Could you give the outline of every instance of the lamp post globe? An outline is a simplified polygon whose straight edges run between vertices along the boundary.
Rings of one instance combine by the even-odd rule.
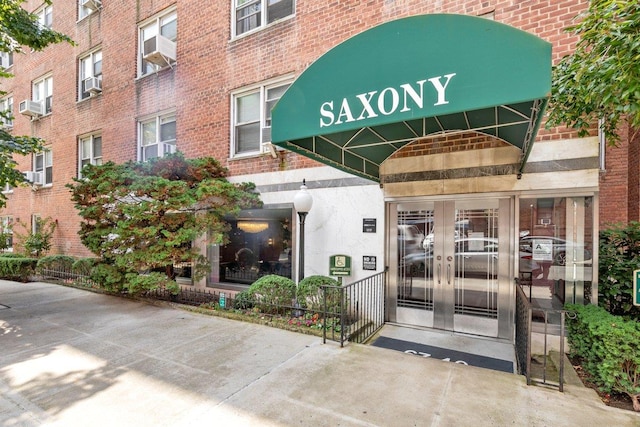
[[[300,225],[299,258],[299,263],[298,282],[304,278],[304,245],[305,223],[305,219],[312,206],[313,202],[311,195],[307,192],[306,180],[303,180],[300,190],[294,197],[293,203],[296,211],[299,217]]]

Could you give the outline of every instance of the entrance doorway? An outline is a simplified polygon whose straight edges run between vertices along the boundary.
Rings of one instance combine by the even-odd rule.
[[[394,312],[390,313],[397,323],[447,330],[491,337],[510,338],[512,329],[510,318],[512,282],[509,278],[512,264],[509,221],[511,209],[511,199],[489,198],[481,200],[452,200],[396,203],[391,210],[395,216],[398,231],[395,272]]]

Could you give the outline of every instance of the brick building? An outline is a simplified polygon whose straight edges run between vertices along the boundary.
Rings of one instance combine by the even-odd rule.
[[[7,207],[0,212],[4,223],[50,217],[58,223],[51,252],[90,257],[77,236],[79,220],[65,187],[86,163],[148,159],[178,150],[188,157],[215,156],[229,169],[232,181],[255,181],[266,207],[260,211],[248,211],[233,221],[232,243],[226,247],[203,245],[213,268],[208,279],[194,286],[243,285],[268,271],[296,278],[298,254],[298,224],[292,202],[304,178],[315,203],[307,219],[305,275],[328,274],[329,256],[344,253],[353,259],[350,281],[389,268],[387,320],[503,337],[511,334],[513,306],[512,278],[527,273],[544,289],[539,299],[548,305],[567,300],[584,301],[597,295],[591,264],[598,261],[594,243],[598,228],[611,221],[639,220],[638,149],[623,130],[619,148],[605,148],[595,129],[591,137],[581,139],[570,129],[540,127],[532,147],[517,147],[483,128],[446,127],[399,146],[380,163],[377,180],[321,158],[271,144],[271,108],[306,70],[347,40],[383,25],[419,15],[454,14],[481,18],[486,30],[525,32],[550,45],[552,63],[571,52],[575,39],[562,32],[588,4],[587,0],[545,1],[439,1],[396,0],[328,2],[300,0],[259,0],[222,2],[70,0],[43,7],[40,1],[27,0],[23,7],[39,13],[43,23],[72,37],[76,45],[58,44],[41,51],[16,54],[7,66],[16,77],[2,82],[5,106],[13,105],[12,133],[42,137],[46,142],[46,152],[20,159],[19,167],[37,181],[33,186],[9,190]],[[456,294],[446,293],[435,284],[438,268],[455,268]],[[458,265],[435,265],[442,254],[428,246],[439,240],[447,241]],[[458,301],[464,294],[472,299],[474,285],[490,296],[468,307]],[[471,50],[459,62],[485,67],[481,52]],[[483,251],[478,271],[466,270],[461,261]],[[368,55],[383,63],[385,50],[373,44],[363,48]],[[357,64],[344,64],[344,70],[333,70],[335,78],[357,71]],[[484,319],[472,328],[461,318],[470,314]],[[510,40],[495,44],[492,55],[508,47]],[[569,276],[568,264],[581,266],[578,275]],[[445,91],[444,73],[433,87]],[[454,21],[463,35],[467,21]],[[522,58],[510,57],[504,63],[517,62]],[[447,63],[447,54],[436,61]],[[334,118],[345,112],[336,108]],[[471,284],[479,273],[481,281]]]

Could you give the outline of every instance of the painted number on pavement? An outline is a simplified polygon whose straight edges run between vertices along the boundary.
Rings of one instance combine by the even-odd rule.
[[[412,350],[408,349],[410,350],[405,350],[404,353],[411,354],[427,358],[431,358],[431,354],[423,352]],[[468,367],[468,363],[462,360],[458,360],[454,362],[458,364],[467,365]],[[452,360],[449,358],[445,358],[441,360],[444,361],[449,362]]]

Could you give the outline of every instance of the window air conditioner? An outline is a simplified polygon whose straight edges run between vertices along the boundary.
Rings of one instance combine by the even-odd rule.
[[[81,0],[81,5],[84,7],[89,9],[93,11],[98,11],[101,6],[101,0]]]
[[[84,89],[85,92],[88,92],[92,94],[97,94],[101,92],[102,90],[102,81],[100,78],[96,77],[89,77],[83,81]]]
[[[42,103],[38,101],[25,100],[20,102],[19,107],[19,113],[25,115],[35,117],[41,116],[43,114]]]
[[[176,60],[176,43],[161,35],[157,35],[148,39],[143,42],[143,59],[149,62],[161,66],[165,66]]]
[[[28,172],[24,172],[24,175],[25,179],[34,185],[42,186],[43,184],[42,179],[43,175],[41,172],[27,171]]]

